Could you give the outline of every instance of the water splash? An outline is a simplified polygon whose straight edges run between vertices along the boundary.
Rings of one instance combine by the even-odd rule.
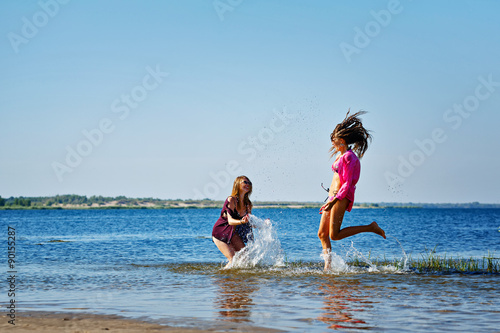
[[[408,257],[402,245],[399,240],[395,237],[394,236],[390,236],[388,237],[394,238],[399,245],[402,251],[403,257],[402,257],[399,265],[403,267],[401,268],[403,271],[407,271],[409,270],[408,261]],[[402,262],[402,266],[401,264]]]
[[[326,253],[321,253],[321,257],[324,261],[329,259],[330,263],[330,267],[329,272],[335,273],[337,274],[342,273],[346,273],[350,272],[350,267],[345,261],[342,257],[334,252],[330,252]]]
[[[354,242],[350,241],[350,246],[340,245],[342,250],[340,255],[334,252],[329,252],[328,254],[322,253],[321,255],[322,259],[328,258],[331,264],[328,273],[332,273],[336,274],[343,273],[358,273],[362,272],[377,273],[401,273],[409,271],[408,262],[408,257],[402,245],[395,237],[390,236],[394,238],[401,248],[403,255],[399,263],[400,264],[393,265],[385,261],[382,263],[374,262],[366,256],[354,246]]]
[[[284,266],[285,257],[275,229],[271,220],[269,219],[262,219],[254,215],[250,215],[250,222],[254,235],[253,240],[250,240],[245,248],[236,253],[231,264],[226,268],[246,268],[258,266]]]
[[[330,268],[327,272],[336,274],[345,273],[355,273],[361,271],[367,270],[369,272],[379,272],[376,265],[372,262],[358,250],[354,247],[354,243],[351,240],[350,247],[346,249],[343,245],[341,246],[345,253],[343,256],[334,252],[322,253],[321,256],[324,261],[326,259],[330,261]],[[358,262],[358,265],[349,265],[346,260],[350,259]],[[363,262],[367,264],[368,268],[365,265],[362,267],[359,266],[359,262]]]
[[[354,243],[355,242],[351,241],[350,248],[347,250],[346,257],[351,257],[356,260],[366,263],[368,266],[368,271],[371,272],[376,272],[378,271],[377,266],[372,261],[362,254],[363,253],[354,247]]]

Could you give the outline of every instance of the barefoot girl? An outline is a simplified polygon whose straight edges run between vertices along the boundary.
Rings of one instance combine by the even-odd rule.
[[[375,221],[368,225],[347,227],[341,229],[341,227],[345,211],[351,211],[354,200],[355,186],[359,179],[360,173],[360,162],[358,158],[363,156],[368,147],[368,141],[371,141],[371,136],[368,131],[363,126],[359,116],[367,112],[361,111],[351,115],[347,114],[345,119],[339,124],[335,128],[330,137],[332,144],[331,150],[333,156],[337,155],[332,167],[334,173],[329,193],[329,198],[327,202],[320,210],[321,217],[318,235],[321,241],[323,249],[323,254],[325,261],[325,270],[330,269],[330,261],[331,245],[330,238],[333,240],[339,240],[364,232],[372,232],[382,236],[385,240],[385,233]]]
[[[213,227],[212,236],[213,241],[221,252],[227,258],[229,262],[226,267],[229,267],[236,252],[245,247],[246,238],[251,239],[251,231],[249,223],[249,215],[251,214],[252,204],[249,197],[252,192],[252,184],[246,176],[238,176],[234,182],[231,196],[226,199],[219,218]]]

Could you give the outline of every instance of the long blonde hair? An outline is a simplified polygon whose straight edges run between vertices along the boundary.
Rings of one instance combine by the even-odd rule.
[[[250,182],[250,191],[245,194],[244,196],[243,205],[247,207],[252,208],[252,204],[249,198],[252,192],[252,187],[251,182],[248,177],[244,176],[238,176],[235,180],[234,182],[231,197],[236,197],[239,201],[240,190],[240,186],[242,182],[246,180]],[[238,209],[238,204],[237,207]]]

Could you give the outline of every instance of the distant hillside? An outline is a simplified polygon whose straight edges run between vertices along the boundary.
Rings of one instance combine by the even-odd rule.
[[[20,197],[0,198],[0,209],[118,209],[122,208],[133,209],[162,209],[185,208],[222,208],[224,201],[220,201],[207,199],[199,200],[166,199],[150,198],[128,198],[124,196],[113,197],[93,196],[90,197],[77,195],[58,195],[51,197]],[[321,203],[275,202],[253,202],[255,208],[310,208],[321,207]]]
[[[93,196],[90,197],[77,195],[58,195],[50,197],[16,197],[4,198],[0,197],[0,209],[113,209],[163,209],[186,208],[222,208],[223,201],[212,200],[208,199],[198,200],[167,199],[147,198],[128,198],[124,196],[113,197]],[[500,208],[500,204],[482,204],[477,202],[456,204],[452,203],[440,204],[418,203],[356,203],[354,208],[466,208]],[[319,208],[324,202],[300,202],[254,201],[254,208]]]

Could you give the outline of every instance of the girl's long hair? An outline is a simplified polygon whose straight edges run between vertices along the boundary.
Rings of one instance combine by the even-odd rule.
[[[240,186],[242,182],[246,180],[250,182],[250,180],[245,176],[240,176],[236,178],[234,182],[231,196],[236,198],[239,199],[240,190]],[[243,204],[244,206],[252,208],[252,204],[249,198],[252,192],[252,186],[250,183],[250,191],[245,194],[244,197]]]
[[[356,153],[359,158],[362,158],[368,147],[369,142],[371,142],[372,138],[370,131],[364,128],[361,119],[358,117],[368,112],[364,111],[360,111],[350,116],[350,109],[346,115],[345,119],[335,127],[334,131],[331,133],[330,138],[332,142],[335,139],[344,139],[347,145]],[[335,156],[338,152],[332,144],[332,146],[329,151],[331,152],[331,157]]]

